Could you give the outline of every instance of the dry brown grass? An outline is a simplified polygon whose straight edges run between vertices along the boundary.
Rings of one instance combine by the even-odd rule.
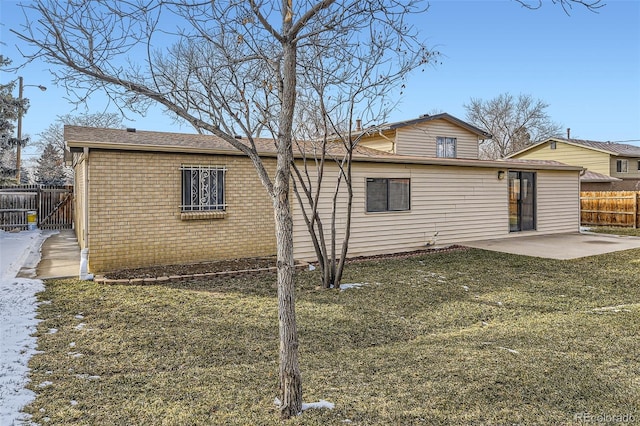
[[[573,424],[575,414],[633,415],[640,422],[640,371],[638,331],[640,327],[640,249],[571,261],[555,261],[473,250],[394,260],[350,264],[343,282],[366,283],[363,287],[340,292],[316,290],[318,273],[304,272],[297,277],[297,305],[305,402],[325,399],[336,404],[335,410],[311,410],[285,424],[323,425],[330,424],[392,425],[421,424]],[[52,303],[40,305],[39,354],[31,360],[31,386],[38,398],[26,409],[39,424],[258,425],[280,424],[272,402],[277,393],[277,320],[274,276],[211,282],[197,281],[159,286],[100,286],[90,282],[50,281],[39,299]]]

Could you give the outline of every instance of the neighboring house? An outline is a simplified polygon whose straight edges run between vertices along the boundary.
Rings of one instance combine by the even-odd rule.
[[[581,178],[581,189],[585,191],[630,190],[640,190],[640,147],[620,143],[558,138],[552,138],[510,155],[510,158],[554,160],[564,163],[584,167],[586,171]]]
[[[76,177],[76,228],[81,246],[89,250],[89,267],[94,274],[116,269],[176,263],[190,263],[232,258],[274,255],[276,251],[272,205],[249,159],[215,136],[88,128],[65,126],[65,141],[73,154]],[[477,159],[477,142],[488,135],[446,113],[367,130],[354,155],[353,176],[354,198],[349,256],[358,256],[420,250],[438,232],[437,245],[492,238],[515,237],[521,230],[544,234],[577,231],[579,224],[579,175],[583,168],[549,161],[500,160],[486,161]],[[315,254],[300,209],[292,195],[294,227],[294,256],[300,260],[315,261]],[[272,173],[275,167],[275,146],[271,140],[257,140],[258,150]],[[320,213],[330,211],[333,183],[326,183],[320,201]],[[338,232],[343,232],[346,203],[342,196],[336,223]],[[325,179],[335,178],[338,169],[330,159],[325,166]],[[382,151],[373,148],[384,141],[391,143]],[[337,153],[337,144],[329,150]]]

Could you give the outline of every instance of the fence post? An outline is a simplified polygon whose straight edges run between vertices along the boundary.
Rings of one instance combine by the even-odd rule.
[[[42,206],[42,185],[38,185],[37,190],[37,227],[40,228],[41,226]]]
[[[635,194],[634,201],[634,229],[637,229],[638,225],[638,204],[640,200],[640,193],[636,192]]]

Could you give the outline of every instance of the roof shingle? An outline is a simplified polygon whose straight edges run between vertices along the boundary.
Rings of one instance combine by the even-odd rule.
[[[617,155],[640,156],[640,147],[628,144],[613,142],[605,142],[588,140],[576,139],[552,138],[555,140],[581,145],[588,147],[610,152]]]

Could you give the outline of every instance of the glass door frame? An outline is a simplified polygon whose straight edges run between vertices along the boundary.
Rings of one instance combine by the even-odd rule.
[[[508,204],[509,232],[514,232],[531,231],[537,229],[537,173],[529,171],[508,170]]]

